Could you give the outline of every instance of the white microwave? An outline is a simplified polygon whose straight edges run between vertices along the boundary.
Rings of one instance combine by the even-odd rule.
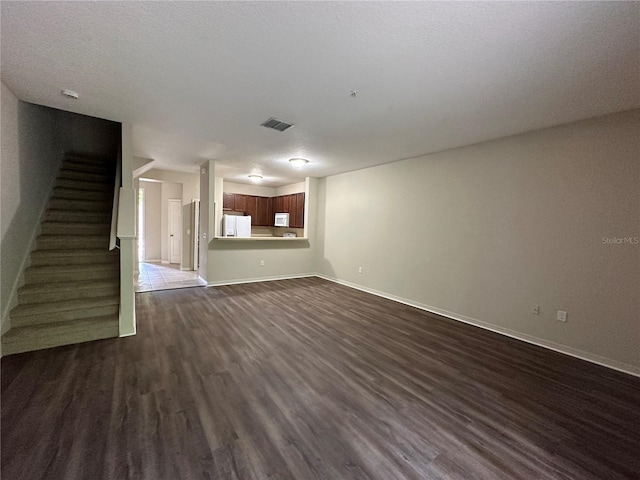
[[[275,219],[274,226],[279,227],[288,227],[289,225],[289,213],[275,213]]]

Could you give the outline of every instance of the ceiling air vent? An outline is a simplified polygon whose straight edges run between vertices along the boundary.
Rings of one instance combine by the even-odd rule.
[[[272,117],[267,120],[260,125],[262,126],[277,130],[282,132],[294,126],[294,125]]]

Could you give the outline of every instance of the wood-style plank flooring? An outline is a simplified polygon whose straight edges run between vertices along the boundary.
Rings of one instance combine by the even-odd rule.
[[[334,479],[575,479],[640,479],[640,379],[629,376],[316,278],[137,294],[138,335],[2,358],[1,456],[3,480],[58,479],[226,479]]]

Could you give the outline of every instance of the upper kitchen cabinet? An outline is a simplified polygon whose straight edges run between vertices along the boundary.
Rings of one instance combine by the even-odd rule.
[[[233,211],[234,209],[234,199],[235,195],[232,193],[223,193],[223,210],[226,211]]]
[[[272,209],[271,205],[272,203],[272,198],[266,197],[255,197],[257,201],[256,225],[261,226],[271,226],[273,222],[270,213]]]
[[[291,195],[290,205],[291,204],[290,210],[293,212],[293,222],[290,221],[290,226],[296,228],[304,228],[305,193],[298,193]]]
[[[273,203],[271,217],[276,213],[289,213],[289,227],[294,228],[304,228],[305,193],[297,193],[295,194],[283,195],[275,197],[271,199]],[[270,221],[274,221],[272,217]]]
[[[237,212],[246,212],[246,207],[247,195],[235,194],[234,197],[234,206],[233,210]]]
[[[268,188],[236,185],[229,183],[231,192],[223,192],[223,209],[226,213],[231,212],[251,216],[251,225],[255,227],[273,227],[275,223],[275,213],[289,213],[289,228],[304,228],[305,222],[305,194],[299,191],[302,186],[294,185],[286,187],[282,191],[287,192],[296,191],[301,193],[289,193],[282,195],[271,196]],[[233,188],[242,189],[242,193],[231,193]],[[271,189],[275,195],[277,189]]]
[[[251,225],[254,226],[260,225],[260,223],[257,223],[258,208],[258,204],[257,199],[260,197],[252,196],[246,196],[245,203],[246,206],[244,212],[247,215],[251,216]]]
[[[245,198],[245,203],[246,207],[244,211],[246,215],[250,215],[252,219],[251,222],[252,226],[272,226],[272,222],[270,215],[272,199],[270,197],[254,196],[247,195]]]

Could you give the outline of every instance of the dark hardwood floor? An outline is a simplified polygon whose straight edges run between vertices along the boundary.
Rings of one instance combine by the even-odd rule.
[[[297,479],[580,479],[640,479],[640,383],[639,379],[319,279],[313,278],[211,288],[197,288],[137,294],[138,335],[2,358],[1,456],[3,480],[58,479]]]

